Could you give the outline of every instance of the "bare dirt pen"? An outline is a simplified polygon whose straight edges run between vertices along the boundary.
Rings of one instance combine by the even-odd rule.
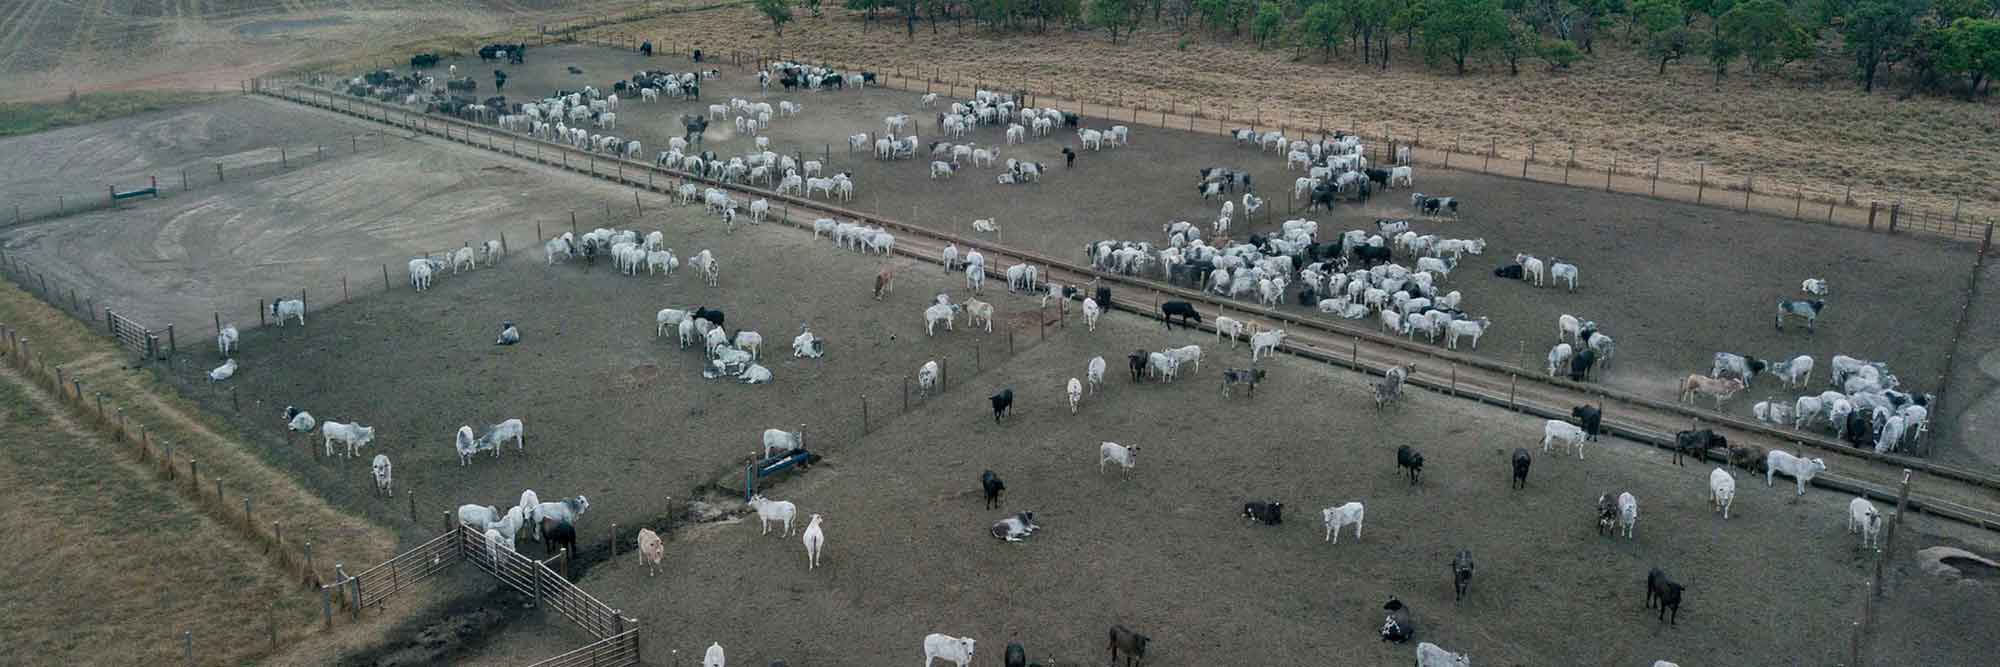
[[[1616,158],[1624,171],[1664,154],[1667,178],[1694,182],[1697,161],[1706,160],[1708,182],[1740,185],[1753,174],[1760,188],[1786,193],[1803,183],[1809,196],[1837,199],[1851,183],[1856,200],[1904,200],[1949,212],[1955,197],[1981,216],[1994,216],[2000,196],[1993,165],[2000,148],[1992,99],[1974,104],[1924,97],[1898,101],[1888,89],[1866,96],[1844,81],[1821,85],[1810,81],[1845,77],[1849,63],[1833,55],[1826,73],[1795,65],[1780,82],[1760,75],[1737,75],[1716,86],[1700,66],[1676,65],[1665,78],[1606,31],[1597,43],[1600,53],[1562,76],[1526,70],[1518,78],[1487,72],[1461,78],[1422,69],[1420,56],[1396,47],[1387,73],[1347,55],[1334,65],[1321,65],[1318,53],[1296,62],[1290,49],[1253,50],[1247,42],[1218,42],[1210,37],[1151,27],[1112,47],[1102,34],[1051,29],[1047,35],[997,35],[981,30],[920,26],[914,40],[906,40],[898,16],[864,30],[860,15],[830,7],[821,20],[799,13],[782,38],[771,35],[769,22],[749,7],[732,7],[604,27],[596,35],[641,35],[711,48],[796,52],[808,57],[908,73],[939,68],[949,77],[1016,85],[1097,103],[1144,100],[1148,108],[1195,107],[1248,120],[1261,108],[1264,120],[1295,126],[1339,127],[1406,138],[1421,135],[1426,146],[1486,146],[1493,140],[1502,155],[1519,159],[1535,141],[1542,160],[1560,160],[1570,144],[1577,146],[1577,161],[1602,171]]]
[[[340,300],[344,275],[351,295],[382,290],[384,263],[395,286],[404,285],[407,259],[505,236],[522,257],[539,253],[535,222],[567,230],[572,210],[584,225],[604,224],[608,202],[614,219],[633,214],[630,194],[579,178],[557,186],[542,172],[527,172],[523,164],[468,150],[445,148],[443,141],[383,132],[383,127],[268,99],[246,97],[188,111],[127,119],[10,140],[6,173],[34,189],[55,187],[100,167],[94,159],[53,171],[44,165],[76,144],[103,148],[104,166],[128,180],[157,172],[166,180],[186,164],[198,174],[213,164],[271,164],[269,171],[122,207],[29,224],[4,231],[7,253],[87,295],[159,329],[177,323],[183,346],[214,335],[213,312],[240,326],[255,326],[258,300],[306,293],[311,310]],[[292,148],[294,169],[277,170],[278,144]],[[296,155],[318,143],[326,145],[326,159]],[[356,153],[348,137],[365,134]]]
[[[1952,299],[1907,299],[1903,285],[1963,285],[1975,249],[1924,238],[1894,236],[1577,188],[1566,188],[1418,166],[1417,191],[1460,197],[1466,209],[1462,220],[1416,220],[1414,230],[1450,238],[1486,238],[1486,256],[1468,257],[1442,288],[1464,292],[1467,312],[1492,317],[1494,325],[1478,353],[1537,370],[1556,339],[1556,319],[1564,312],[1597,321],[1620,345],[1602,379],[1611,386],[1666,398],[1675,395],[1680,377],[1709,370],[1714,352],[1726,351],[1777,360],[1809,353],[1823,366],[1833,353],[1886,361],[1907,384],[1930,392],[1941,386],[1946,338],[1906,336],[1908,322],[1946,331],[1953,324],[1957,305]],[[919,94],[892,90],[805,92],[759,91],[749,73],[723,64],[723,79],[704,83],[701,101],[622,102],[615,134],[641,140],[650,156],[683,131],[678,117],[739,97],[755,101],[792,100],[806,105],[800,117],[773,119],[771,149],[811,159],[831,153],[828,171],[852,171],[859,186],[852,207],[966,236],[972,219],[995,218],[1002,232],[988,239],[1082,264],[1084,244],[1109,238],[1165,244],[1162,226],[1170,220],[1211,221],[1220,203],[1202,200],[1193,188],[1197,167],[1218,165],[1250,169],[1268,202],[1266,213],[1245,224],[1239,200],[1233,237],[1277,233],[1278,222],[1295,216],[1320,220],[1323,239],[1350,228],[1373,229],[1377,217],[1409,217],[1408,190],[1393,190],[1363,206],[1344,206],[1330,212],[1287,212],[1295,172],[1284,171],[1281,157],[1214,136],[1135,126],[1131,147],[1083,153],[1074,169],[1063,169],[1060,147],[1079,145],[1069,133],[1006,147],[999,129],[986,127],[958,141],[1002,149],[1002,156],[1044,162],[1052,171],[1039,185],[1003,186],[993,181],[999,170],[966,166],[950,181],[929,179],[925,151],[915,161],[879,162],[868,152],[846,152],[848,134],[882,132],[882,116],[904,111],[920,123],[923,144],[935,140],[935,111],[917,108]],[[555,47],[512,70],[509,99],[532,99],[558,89],[603,88],[639,69],[688,70],[694,64],[673,56],[651,58],[592,47]],[[1573,294],[1495,278],[1490,272],[1520,252],[1579,264],[1581,289]],[[1773,329],[1776,300],[1799,297],[1798,284],[1807,277],[1824,277],[1835,286],[1817,334]],[[709,130],[706,147],[726,157],[752,151],[752,142],[719,119]],[[1803,390],[1781,389],[1767,379],[1726,406],[1736,412],[1767,396],[1788,398]],[[1102,128],[1114,122],[1087,117],[1085,125]]]

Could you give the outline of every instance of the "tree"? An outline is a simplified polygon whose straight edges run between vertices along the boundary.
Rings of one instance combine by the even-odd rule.
[[[1194,10],[1206,26],[1212,30],[1218,30],[1225,25],[1231,12],[1232,0],[1194,0]]]
[[[868,26],[875,18],[876,11],[884,6],[884,0],[843,0],[843,7],[852,11],[858,11],[864,13],[864,34]]]
[[[1774,64],[1782,64],[1809,54],[1810,45],[1803,30],[1794,24],[1788,8],[1777,0],[1747,0],[1728,10],[1720,19],[1722,38],[1731,44],[1733,49],[1741,52],[1750,64],[1753,71],[1760,71]]]
[[[1946,73],[1967,77],[1970,85],[1967,91],[1968,96],[1977,95],[1982,84],[2000,76],[2000,19],[1959,18],[1939,32],[1943,47],[1938,69]]]
[[[790,0],[755,0],[755,6],[758,11],[770,19],[778,35],[782,37],[782,26],[792,20]]]
[[[1405,49],[1413,48],[1415,35],[1418,29],[1427,19],[1431,10],[1429,0],[1410,0],[1392,13],[1390,21],[1390,29],[1394,31],[1402,31],[1405,37]],[[1387,51],[1385,46],[1384,57],[1386,63]]]
[[[1261,51],[1274,38],[1279,34],[1284,22],[1283,12],[1276,3],[1267,1],[1259,4],[1251,23],[1251,35]]]
[[[1392,0],[1344,0],[1344,10],[1353,28],[1353,32],[1360,37],[1364,63],[1371,61],[1376,37],[1378,32],[1384,33],[1381,38],[1385,45],[1388,40],[1386,32],[1397,6]],[[1386,53],[1383,64],[1386,68]]]
[[[822,17],[821,4],[821,0],[801,0],[803,5],[809,10],[812,17],[817,18]]]
[[[1685,15],[1686,9],[1679,0],[1636,0],[1632,7],[1632,19],[1646,31],[1646,50],[1650,58],[1657,62],[1659,74],[1664,75],[1667,64],[1682,59],[1691,48],[1693,35],[1686,22]]]
[[[1490,50],[1498,59],[1507,64],[1510,76],[1518,76],[1521,57],[1535,54],[1539,45],[1539,36],[1535,28],[1520,21],[1510,21],[1506,28],[1506,34],[1492,44]]]
[[[1574,63],[1582,58],[1582,54],[1573,42],[1566,40],[1544,40],[1537,50],[1537,56],[1546,64],[1551,72],[1566,70]]]
[[[1860,0],[1846,16],[1840,28],[1846,44],[1855,59],[1857,74],[1864,84],[1864,92],[1871,92],[1879,66],[1883,61],[1905,45],[1911,34],[1917,3],[1907,3],[1896,0]]]
[[[1459,75],[1463,75],[1468,58],[1503,42],[1510,34],[1506,18],[1502,11],[1498,0],[1429,0],[1430,9],[1420,28],[1426,43],[1425,50],[1427,57],[1444,56],[1453,62]]]
[[[1343,23],[1333,0],[1319,0],[1308,8],[1296,25],[1300,45],[1317,46],[1323,50],[1323,60],[1330,60],[1332,49],[1341,42],[1343,35]]]
[[[1088,22],[1092,25],[1107,30],[1110,34],[1112,43],[1117,44],[1120,31],[1130,28],[1136,19],[1134,0],[1093,0],[1088,11]]]

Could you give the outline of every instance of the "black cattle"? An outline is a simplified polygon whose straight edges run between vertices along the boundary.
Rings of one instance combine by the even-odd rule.
[[[1511,458],[1513,473],[1513,479],[1512,484],[1513,488],[1525,488],[1526,483],[1531,465],[1531,455],[1525,448],[1516,448],[1513,453]]]
[[[1023,645],[1017,642],[1011,642],[1006,645],[1004,663],[1006,667],[1026,667],[1028,665]]]
[[[1143,350],[1138,350],[1128,355],[1128,364],[1131,374],[1133,382],[1141,382],[1148,360],[1147,353]]]
[[[1600,494],[1597,506],[1598,531],[1600,535],[1616,535],[1617,510],[1614,494],[1609,493]]]
[[[1871,438],[1874,432],[1872,417],[1873,409],[1859,408],[1850,413],[1846,418],[1844,427],[1842,431],[1844,439],[1853,446],[1863,448],[1869,448],[1873,446]]]
[[[1130,666],[1144,660],[1149,637],[1135,632],[1122,625],[1112,625],[1109,630],[1109,649],[1111,653],[1111,661],[1116,663],[1120,649],[1126,652],[1126,666]]]
[[[1066,146],[1062,149],[1062,153],[1065,157],[1065,167],[1068,168],[1072,167],[1076,159],[1076,153],[1071,148]]]
[[[1458,215],[1458,203],[1454,197],[1428,197],[1420,195],[1413,195],[1413,203],[1420,212],[1426,215],[1436,215],[1443,211],[1455,217]]]
[[[702,49],[696,48],[692,50],[691,57],[692,61],[698,63],[703,61],[703,54]]]
[[[1370,267],[1392,261],[1393,255],[1392,250],[1386,246],[1361,245],[1354,248],[1355,258],[1360,261],[1363,267]]]
[[[468,91],[472,91],[476,90],[476,81],[468,76],[456,79],[451,79],[447,80],[446,85],[449,90]]]
[[[440,61],[440,55],[433,53],[424,53],[412,56],[410,60],[410,65],[412,69],[422,69],[435,66]]]
[[[1171,325],[1174,317],[1179,316],[1185,328],[1193,328],[1187,323],[1191,318],[1194,323],[1203,323],[1203,318],[1190,302],[1182,301],[1169,301],[1161,304],[1161,310],[1164,322],[1168,331],[1171,331]]]
[[[699,143],[708,125],[708,119],[704,116],[689,114],[682,117],[685,129],[684,140],[693,143]]]
[[[614,82],[612,86],[613,91],[622,93],[627,91],[630,84],[623,80]]]
[[[794,90],[801,85],[801,81],[797,78],[790,75],[780,78],[780,84],[788,91]]]
[[[1389,614],[1380,630],[1383,641],[1388,641],[1400,644],[1414,638],[1417,629],[1410,612],[1409,607],[1396,598],[1392,597],[1387,601],[1383,607]]]
[[[837,73],[833,73],[822,76],[819,82],[819,86],[823,88],[831,87],[844,89],[845,80],[843,76]]]
[[[688,82],[681,85],[683,96],[689,99],[698,101],[700,98],[700,88],[698,84],[692,82]],[[706,117],[703,117],[705,122]]]
[[[639,48],[640,53],[647,57],[651,57],[653,54],[653,44],[649,41],[643,41]]]
[[[1647,579],[1646,608],[1652,608],[1657,599],[1660,610],[1660,620],[1669,620],[1670,625],[1677,625],[1677,616],[1682,594],[1685,589],[1682,585],[1671,581],[1663,570],[1656,567],[1650,570]],[[1668,614],[1668,608],[1672,609],[1671,619]]]
[[[1469,550],[1461,550],[1451,564],[1455,597],[1455,601],[1461,600],[1466,596],[1475,565]]]
[[[1317,290],[1310,285],[1301,289],[1297,297],[1299,305],[1309,308],[1315,308],[1320,300]]]
[[[545,554],[552,553],[559,547],[566,547],[568,551],[574,558],[577,554],[575,528],[569,521],[563,521],[544,531]]]
[[[1074,128],[1079,126],[1080,122],[1080,117],[1077,113],[1063,112],[1063,122],[1066,127]]]
[[[1410,484],[1420,483],[1421,472],[1424,462],[1424,457],[1420,452],[1404,444],[1397,449],[1396,456],[1398,468],[1407,468]]]
[[[1494,276],[1504,278],[1518,280],[1522,278],[1524,271],[1522,266],[1518,264],[1508,264],[1497,268],[1493,272]]]
[[[1005,489],[1004,483],[991,470],[985,470],[981,476],[981,484],[987,509],[992,509],[999,506],[1001,496]]]
[[[1573,381],[1581,382],[1587,379],[1590,375],[1597,358],[1595,351],[1587,348],[1577,352],[1572,356],[1569,377]]]
[[[1598,441],[1601,431],[1601,412],[1598,407],[1587,405],[1580,405],[1573,408],[1572,415],[1585,433],[1589,441]]]
[[[722,327],[726,316],[723,310],[715,309],[708,309],[704,306],[698,306],[692,314],[694,318],[706,320],[716,327]]]
[[[1379,185],[1386,186],[1391,172],[1379,169],[1365,169],[1364,173],[1368,180]]]
[[[1002,417],[1008,415],[1011,411],[1014,395],[1011,388],[1006,388],[990,397],[994,418],[997,424]]]
[[[508,108],[505,96],[493,96],[485,99],[480,103],[499,112],[503,112]]]
[[[503,70],[493,70],[496,91],[503,89],[508,77],[508,76]]]
[[[1310,194],[1308,210],[1321,209],[1332,210],[1335,199],[1335,190],[1326,184],[1315,185]]]
[[[1681,431],[1676,433],[1676,444],[1672,461],[1677,465],[1684,465],[1682,461],[1684,456],[1693,456],[1699,461],[1705,460],[1706,450],[1719,448],[1727,450],[1728,446],[1726,438],[1708,429]]]
[[[1273,502],[1253,501],[1244,503],[1243,510],[1243,516],[1248,520],[1268,525],[1277,525],[1282,523],[1282,502]]]
[[[877,77],[874,72],[864,71],[861,73],[863,84],[866,85],[872,85],[877,83]]]

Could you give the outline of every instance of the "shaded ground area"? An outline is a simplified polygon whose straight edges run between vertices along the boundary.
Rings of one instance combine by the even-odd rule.
[[[1811,354],[1823,370],[1834,353],[1887,362],[1911,389],[1934,392],[1942,383],[1945,337],[1907,335],[1911,322],[1937,331],[1949,328],[1957,312],[1956,294],[1973,260],[1970,248],[1923,239],[1794,222],[1712,208],[1418,167],[1416,191],[1458,197],[1465,204],[1462,220],[1416,220],[1413,230],[1449,238],[1483,238],[1489,243],[1484,257],[1468,257],[1442,288],[1464,292],[1464,310],[1495,322],[1479,354],[1537,369],[1556,340],[1556,319],[1565,312],[1598,322],[1620,345],[1603,381],[1615,387],[1669,399],[1686,373],[1707,373],[1716,351],[1779,359]],[[1267,201],[1265,213],[1245,223],[1240,200],[1232,236],[1275,233],[1279,221],[1296,216],[1320,220],[1322,239],[1351,228],[1373,229],[1377,217],[1409,218],[1409,190],[1393,190],[1363,206],[1346,205],[1331,212],[1288,212],[1295,173],[1284,170],[1282,158],[1219,137],[1135,127],[1131,147],[1083,153],[1073,169],[1062,168],[1062,146],[1081,147],[1070,133],[1007,147],[999,128],[983,128],[958,141],[1001,150],[1001,157],[1042,161],[1053,171],[1040,185],[1004,186],[994,182],[999,170],[966,166],[949,182],[928,177],[928,158],[878,163],[869,152],[846,153],[848,134],[882,132],[884,115],[911,113],[925,145],[935,139],[935,110],[918,108],[919,94],[890,90],[797,92],[759,91],[750,73],[722,64],[723,78],[705,83],[701,101],[622,102],[614,135],[640,139],[650,157],[683,132],[679,117],[739,97],[755,102],[795,101],[806,107],[796,118],[776,118],[767,133],[773,151],[830,158],[829,171],[852,171],[858,195],[849,205],[936,229],[972,236],[971,220],[991,217],[1002,229],[987,239],[1082,263],[1084,244],[1105,239],[1166,243],[1161,228],[1170,220],[1213,221],[1220,203],[1202,200],[1193,187],[1197,168],[1215,165],[1249,169]],[[513,101],[594,84],[602,89],[642,68],[686,71],[694,64],[672,56],[650,58],[593,47],[556,47],[511,70],[507,91]],[[1579,264],[1581,290],[1572,294],[1494,278],[1490,271],[1520,252]],[[1773,330],[1776,300],[1802,297],[1797,285],[1812,276],[1835,286],[1817,334]],[[706,135],[707,148],[727,157],[753,150],[752,141],[719,118]],[[1759,383],[1727,407],[1745,414],[1755,401],[1801,393]],[[1946,286],[1938,299],[1907,299],[1909,285]],[[1104,128],[1114,121],[1085,119],[1085,126]]]

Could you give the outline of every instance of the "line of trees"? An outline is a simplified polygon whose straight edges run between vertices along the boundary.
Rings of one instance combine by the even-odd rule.
[[[1116,44],[1144,25],[1172,28],[1183,36],[1203,34],[1222,39],[1248,38],[1257,48],[1288,48],[1329,60],[1342,51],[1358,56],[1363,63],[1388,69],[1395,40],[1431,67],[1447,67],[1463,75],[1470,64],[1485,63],[1517,75],[1524,64],[1559,72],[1595,53],[1599,37],[1631,45],[1664,75],[1670,65],[1699,61],[1718,81],[1740,65],[1752,73],[1765,73],[1824,55],[1852,59],[1856,79],[1871,92],[1887,71],[1907,82],[1906,96],[1921,91],[1951,92],[1970,97],[1990,92],[1990,80],[2000,76],[2000,0],[842,0],[845,8],[864,13],[864,31],[888,13],[899,16],[909,37],[926,21],[931,31],[977,29],[1044,32],[1049,29],[1098,29]],[[755,0],[754,5],[781,33],[798,5],[819,16],[821,0]]]

